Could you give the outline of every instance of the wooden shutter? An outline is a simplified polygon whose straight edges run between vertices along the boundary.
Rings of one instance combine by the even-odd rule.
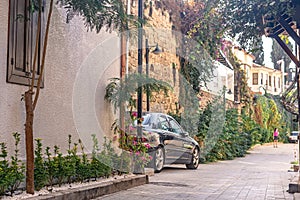
[[[29,85],[31,77],[34,54],[35,42],[37,27],[37,12],[29,12],[30,0],[10,0],[9,7],[8,43],[7,74],[7,82],[25,85]],[[39,50],[37,63],[38,63],[36,80],[38,79],[40,62],[41,50],[42,50],[41,45],[39,45]],[[44,24],[44,17],[42,13],[42,32],[39,43],[42,44]],[[45,1],[43,1],[44,6]],[[42,85],[43,88],[43,82]]]

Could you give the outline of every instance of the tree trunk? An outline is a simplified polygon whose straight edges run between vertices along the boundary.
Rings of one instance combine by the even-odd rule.
[[[45,34],[41,63],[41,70],[40,75],[38,79],[34,101],[33,98],[33,89],[36,70],[36,65],[35,67],[36,62],[38,49],[36,45],[35,50],[33,73],[32,71],[33,76],[31,80],[31,86],[29,90],[25,92],[25,101],[26,117],[25,130],[26,152],[26,192],[30,194],[34,194],[34,155],[33,132],[33,127],[34,111],[37,104],[38,99],[40,90],[40,87],[44,71],[46,53],[48,41],[48,37],[50,25],[50,21],[52,13],[54,0],[51,0],[50,3]],[[39,23],[37,31],[36,43],[38,44],[40,34],[39,34],[41,27],[40,28],[41,12],[42,12],[41,5],[42,0],[39,0],[39,10],[38,23]]]
[[[34,194],[34,157],[33,138],[33,122],[34,116],[33,107],[32,96],[33,98],[33,93],[30,89],[29,91],[25,92],[25,98],[26,118],[25,130],[26,150],[26,192],[30,194]]]

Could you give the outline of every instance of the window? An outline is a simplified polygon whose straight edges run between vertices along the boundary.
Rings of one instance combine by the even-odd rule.
[[[175,133],[178,133],[179,134],[183,132],[181,128],[176,121],[170,118],[168,118],[171,126],[171,131]]]
[[[269,86],[272,86],[272,80],[270,75],[269,78]]]
[[[261,83],[259,84],[263,85],[263,73],[261,73]]]
[[[7,71],[7,82],[25,85],[29,85],[30,83],[31,74],[33,70],[34,48],[35,50],[37,28],[38,22],[38,12],[29,12],[32,0],[9,0],[9,23],[8,30]],[[43,0],[42,14],[41,21],[41,26],[40,39],[38,42],[37,66],[36,81],[40,73],[39,67],[41,63],[42,41],[44,30],[44,19],[45,21],[44,10],[45,0]],[[43,82],[42,85],[43,88]]]
[[[258,73],[253,73],[252,76],[253,79],[252,82],[253,85],[258,85]]]
[[[273,79],[273,83],[274,89],[276,86],[275,87],[276,84],[276,79],[274,75]]]
[[[170,126],[168,122],[166,117],[162,116],[160,116],[159,119],[158,128],[160,129],[169,131],[170,130]]]
[[[278,88],[282,87],[281,86],[280,82],[281,82],[280,78],[278,78]]]

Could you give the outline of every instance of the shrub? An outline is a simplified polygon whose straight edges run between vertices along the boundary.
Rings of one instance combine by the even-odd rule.
[[[42,147],[41,139],[35,139],[36,143],[35,153],[34,166],[35,166],[34,173],[34,186],[37,191],[44,187],[47,182],[47,173],[44,158],[43,160]]]
[[[85,180],[89,181],[89,180],[91,176],[91,166],[86,154],[84,151],[84,147],[80,139],[79,140],[78,142],[81,150],[82,155],[82,159],[80,159],[80,158],[76,160],[76,175],[77,181],[80,181],[81,183]]]
[[[11,161],[10,166],[8,172],[8,190],[10,191],[11,195],[17,190],[20,184],[21,184],[25,177],[24,172],[25,174],[25,167],[24,163],[20,160],[19,159],[19,150],[18,146],[20,142],[20,134],[17,132],[15,132],[14,131],[13,136],[15,140],[15,152],[13,156],[11,157]]]
[[[35,189],[39,190],[45,186],[49,186],[49,190],[52,190],[53,185],[57,184],[60,186],[64,183],[68,183],[70,184],[75,181],[81,181],[79,182],[89,181],[92,177],[95,180],[100,177],[109,177],[114,172],[120,174],[124,171],[129,172],[130,162],[128,154],[123,152],[119,156],[112,147],[112,142],[106,138],[104,138],[103,150],[100,152],[98,145],[98,140],[94,134],[93,137],[94,146],[91,158],[90,159],[84,151],[83,143],[80,140],[72,145],[71,137],[69,134],[68,139],[68,144],[67,155],[63,155],[59,147],[55,145],[53,155],[50,151],[50,147],[45,147],[45,159],[43,156],[43,147],[41,139],[35,139],[36,144],[35,151],[35,160],[34,178]],[[11,163],[7,158],[8,154],[6,144],[4,143],[0,143],[0,195],[3,195],[9,191],[11,195],[16,191],[24,179],[25,165],[18,159],[19,151],[18,147],[20,140],[20,133],[13,133],[15,140],[15,153],[11,158]],[[80,147],[82,156],[77,155],[78,147]]]
[[[53,157],[51,157],[52,154],[50,152],[50,147],[46,147],[45,151],[46,157],[45,163],[47,178],[47,184],[45,185],[50,186],[51,189],[53,185],[54,184],[54,180],[55,176],[56,166],[54,162]]]
[[[9,185],[9,167],[9,163],[7,159],[7,148],[5,143],[0,143],[1,148],[0,159],[1,157],[0,164],[0,195],[6,194],[5,193],[5,191],[8,189]]]
[[[65,156],[63,163],[64,161],[64,167],[65,177],[67,181],[67,183],[71,184],[72,180],[75,178],[76,174],[76,168],[77,160],[79,160],[79,158],[77,155],[77,145],[79,144],[74,143],[73,149],[72,147],[71,149],[72,140],[71,135],[68,135],[68,153],[66,157]]]

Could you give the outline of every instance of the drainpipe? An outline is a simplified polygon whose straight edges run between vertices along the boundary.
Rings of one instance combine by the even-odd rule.
[[[299,134],[300,124],[300,80],[299,73],[300,65],[297,61],[296,65],[296,69],[297,85],[297,92],[298,108],[298,117],[297,115],[298,123],[298,132]],[[299,61],[300,57],[299,49],[300,51],[299,45],[300,44],[296,43],[295,50],[296,50],[295,54],[297,58],[298,61]],[[298,165],[300,162],[300,144],[299,137],[300,137],[298,133],[298,146],[299,144],[298,151],[298,157],[299,161]],[[299,29],[296,30],[297,35],[299,35]],[[300,181],[299,179],[298,182]],[[300,177],[299,178],[300,180]]]
[[[126,61],[125,72],[126,76],[128,75],[129,61],[129,29],[127,32],[126,48]],[[131,13],[131,4],[130,0],[127,0],[127,15],[130,15]]]

